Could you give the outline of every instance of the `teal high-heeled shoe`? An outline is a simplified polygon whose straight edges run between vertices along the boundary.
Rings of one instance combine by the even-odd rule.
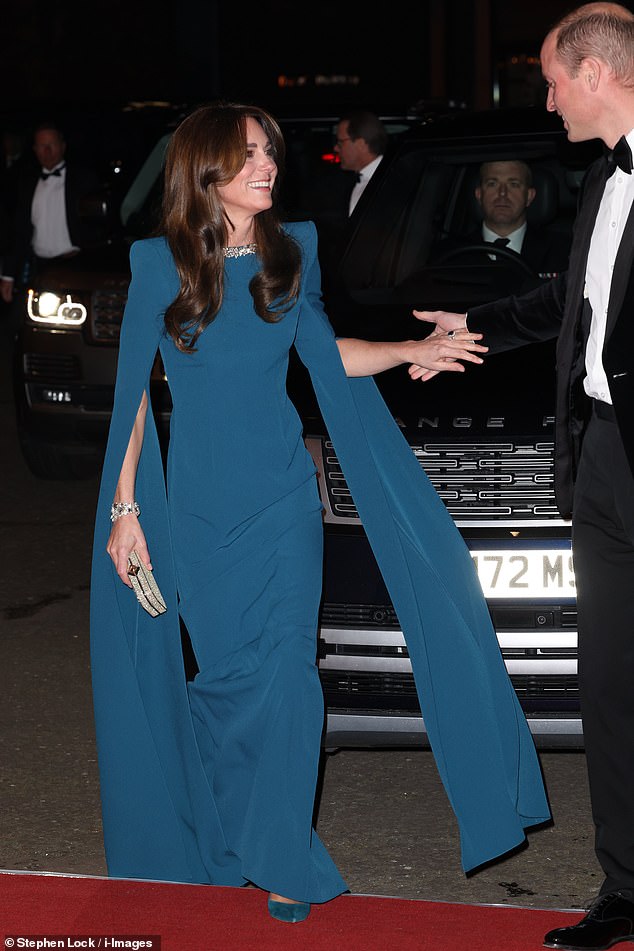
[[[311,907],[309,903],[299,902],[280,902],[268,897],[268,907],[269,913],[274,919],[288,923],[294,923],[303,921],[308,917]]]

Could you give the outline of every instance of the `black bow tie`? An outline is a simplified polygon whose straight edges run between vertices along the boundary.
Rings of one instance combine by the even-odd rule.
[[[43,169],[40,174],[40,179],[44,181],[52,176],[61,177],[61,173],[63,168],[65,168],[65,165],[63,165],[58,168],[50,172],[45,172]]]
[[[628,174],[632,174],[633,165],[631,148],[623,135],[618,141],[612,150],[607,150],[606,157],[608,177],[612,175],[618,166],[623,171]]]

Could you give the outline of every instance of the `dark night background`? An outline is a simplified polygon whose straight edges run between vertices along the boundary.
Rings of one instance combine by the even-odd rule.
[[[137,100],[203,100],[223,95],[285,107],[356,99],[377,105],[408,104],[422,98],[450,98],[481,106],[493,98],[492,84],[502,79],[511,57],[537,56],[544,35],[552,21],[576,4],[547,0],[513,3],[503,0],[426,0],[410,4],[393,0],[374,18],[367,6],[338,0],[321,0],[312,4],[287,0],[260,3],[205,0],[164,0],[160,4],[137,0],[54,0],[24,0],[4,6],[0,30],[2,37],[1,76],[4,108],[33,103],[75,102],[89,105]],[[280,89],[278,76],[307,77],[304,86]],[[489,73],[491,81],[486,90],[479,78]],[[326,77],[326,85],[316,86],[316,76]]]
[[[543,108],[545,92],[537,58],[543,37],[554,20],[577,4],[552,0],[511,3],[506,0],[421,0],[415,3],[392,0],[375,16],[368,6],[337,0],[321,0],[312,4],[286,0],[259,3],[210,0],[163,0],[162,4],[138,0],[54,0],[21,0],[4,6],[0,24],[2,55],[0,59],[0,120],[3,128],[22,128],[28,139],[30,126],[42,117],[65,121],[70,144],[77,150],[102,149],[107,138],[110,150],[131,151],[143,125],[153,135],[151,117],[165,111],[165,105],[128,109],[126,122],[118,121],[127,103],[194,104],[222,97],[257,103],[280,115],[313,113],[336,116],[352,103],[395,115],[417,106],[445,109],[448,102],[469,108],[531,104]]]

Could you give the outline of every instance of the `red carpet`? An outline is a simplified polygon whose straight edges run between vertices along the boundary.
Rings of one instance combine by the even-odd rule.
[[[161,936],[161,945],[155,941],[150,947],[164,951],[377,951],[538,951],[546,930],[578,921],[579,913],[525,909],[514,907],[457,904],[363,896],[343,896],[325,905],[315,906],[306,922],[290,925],[271,920],[266,910],[266,895],[258,890],[125,881],[96,878],[0,872],[0,948],[12,947],[6,936],[15,936],[15,947],[92,947],[111,948],[104,937],[116,936],[124,942],[117,947],[140,948],[143,936]],[[19,936],[75,936],[75,944],[68,940],[28,945],[17,940]]]

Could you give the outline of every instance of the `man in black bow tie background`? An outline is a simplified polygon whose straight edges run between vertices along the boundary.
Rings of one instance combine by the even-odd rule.
[[[567,15],[548,33],[541,50],[542,70],[548,86],[547,109],[560,115],[571,142],[601,138],[607,154],[591,166],[585,176],[567,272],[527,295],[477,307],[462,315],[418,311],[419,318],[437,323],[435,332],[446,333],[464,326],[467,317],[469,330],[482,333],[491,353],[558,336],[555,444],[555,486],[561,515],[572,518],[573,549],[578,598],[579,682],[597,856],[605,877],[597,900],[579,924],[549,932],[543,941],[547,948],[602,949],[634,937],[634,177],[631,152],[634,145],[634,14],[617,3],[589,3]],[[414,375],[426,379],[431,376],[421,369]]]
[[[74,254],[98,238],[99,230],[94,221],[81,217],[81,200],[97,190],[100,184],[98,176],[93,170],[66,160],[66,142],[62,130],[53,122],[43,122],[34,130],[33,149],[39,165],[21,178],[16,189],[13,221],[10,226],[8,245],[3,254],[0,293],[6,304],[13,300],[15,287],[23,287],[29,279],[33,280],[40,265],[49,260]]]
[[[381,163],[389,142],[389,133],[377,113],[364,109],[355,109],[340,117],[335,127],[334,152],[339,159],[336,175],[312,182],[312,193],[308,199],[307,215],[316,223],[320,238],[320,255],[322,266],[322,277],[325,287],[336,271],[342,243],[345,238],[349,220],[369,182]]]
[[[352,173],[349,193],[346,197],[346,215],[351,215],[368,183],[378,167],[386,150],[389,139],[388,134],[380,118],[374,113],[368,110],[355,110],[340,117],[336,127],[334,151],[339,155],[340,167],[343,172]]]

